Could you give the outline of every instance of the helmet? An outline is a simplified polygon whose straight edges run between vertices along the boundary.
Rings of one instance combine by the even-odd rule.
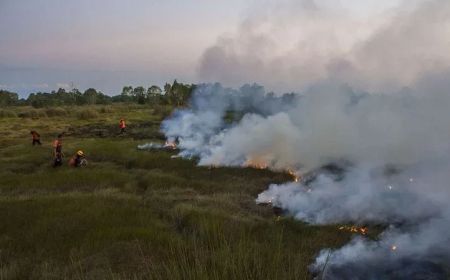
[[[78,152],[77,150],[77,155],[82,156],[84,155],[83,151],[79,150]]]

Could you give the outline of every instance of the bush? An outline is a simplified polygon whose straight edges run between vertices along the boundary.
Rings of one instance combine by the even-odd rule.
[[[99,110],[99,112],[103,114],[108,113],[113,113],[114,111],[114,109],[110,106],[103,106],[105,107],[101,107]]]
[[[0,110],[0,118],[13,118],[17,117],[17,115],[14,111],[8,110]]]
[[[154,114],[159,116],[163,116],[161,117],[164,118],[169,117],[172,112],[173,108],[172,106],[156,105],[155,104],[153,111]]]
[[[65,116],[67,115],[67,111],[63,108],[59,107],[55,107],[53,108],[49,108],[45,111],[47,116],[50,117],[61,116]]]
[[[46,113],[44,111],[35,109],[31,109],[29,110],[20,112],[18,116],[22,118],[30,118],[35,119],[40,118],[47,117]]]
[[[99,115],[97,111],[93,109],[83,109],[79,111],[78,110],[77,115],[78,119],[84,120],[88,120],[91,119],[98,118]]]

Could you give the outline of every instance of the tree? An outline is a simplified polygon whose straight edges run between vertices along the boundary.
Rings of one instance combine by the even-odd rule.
[[[155,85],[153,85],[147,89],[147,94],[146,98],[148,103],[154,104],[158,104],[161,103],[162,99],[162,92],[161,88]]]
[[[14,105],[18,103],[18,94],[4,90],[0,90],[0,105],[1,107]]]
[[[83,94],[83,98],[85,102],[85,103],[90,104],[96,104],[98,94],[96,90],[92,88],[88,88]]]
[[[162,92],[161,88],[155,85],[152,85],[152,86],[148,88],[147,93],[148,97],[149,96],[161,95],[162,93]]]
[[[185,105],[188,101],[194,88],[194,86],[192,85],[188,85],[180,83],[178,83],[176,79],[170,87],[170,91],[166,92],[166,96],[168,103],[172,105],[179,106]]]
[[[128,96],[132,96],[133,91],[133,87],[131,86],[124,86],[122,91],[121,95]]]
[[[164,91],[165,95],[166,95],[170,94],[171,90],[171,85],[168,83],[167,82],[164,86]]]
[[[96,104],[110,104],[112,102],[112,98],[110,96],[106,95],[100,91],[98,91],[96,100]]]
[[[145,94],[145,88],[141,86],[137,86],[139,87],[134,88],[133,92],[133,96],[137,97],[144,96]]]
[[[145,93],[146,91],[144,87],[140,86],[137,86],[133,91],[133,95],[139,104],[143,104],[145,103],[145,99],[146,95]]]
[[[73,102],[65,104],[66,105],[74,105],[72,104],[80,105],[84,104],[84,100],[83,95],[77,88],[73,88],[69,93],[69,95],[73,98]]]

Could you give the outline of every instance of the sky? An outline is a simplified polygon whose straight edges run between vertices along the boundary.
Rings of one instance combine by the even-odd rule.
[[[265,7],[272,7],[272,3],[294,2],[286,0],[275,1],[261,0],[229,0],[225,1],[213,0],[94,0],[65,1],[51,0],[36,0],[30,1],[0,0],[0,88],[17,92],[22,96],[38,91],[50,91],[60,87],[69,88],[71,84],[80,89],[93,87],[111,95],[119,93],[124,85],[139,86],[161,85],[174,79],[190,83],[202,82],[204,77],[198,73],[199,64],[205,51],[223,37],[236,32],[245,20]],[[325,5],[343,5],[361,19],[380,12],[399,1],[377,0],[359,1],[355,0],[316,0]],[[314,2],[314,0],[298,0],[302,2]]]

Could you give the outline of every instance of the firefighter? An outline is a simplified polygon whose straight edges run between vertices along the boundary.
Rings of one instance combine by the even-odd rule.
[[[83,151],[79,150],[69,161],[69,166],[76,167],[80,167],[83,159],[84,159],[85,156]]]
[[[120,119],[119,123],[119,127],[121,131],[120,130],[120,134],[126,133],[125,132],[126,124],[124,119]]]
[[[32,134],[32,144],[33,146],[37,144],[40,145],[41,145],[40,138],[40,134],[33,130],[31,131],[30,132],[31,136]]]
[[[63,134],[60,134],[56,137],[58,138],[54,140],[53,145],[53,151],[54,161],[53,166],[56,167],[61,166],[63,162],[62,161],[63,155],[64,157],[62,150],[62,138]]]

